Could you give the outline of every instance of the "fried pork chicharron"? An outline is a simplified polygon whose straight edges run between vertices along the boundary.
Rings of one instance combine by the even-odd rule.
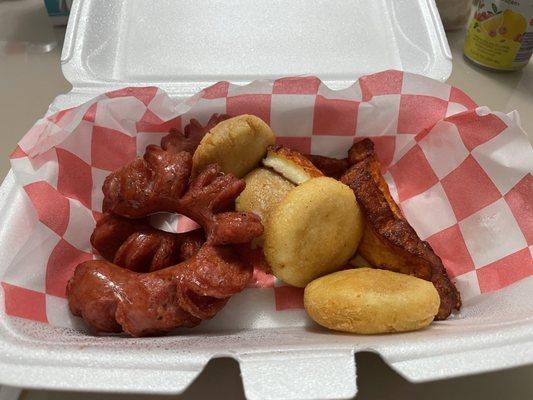
[[[224,306],[231,296],[243,290],[252,277],[252,267],[240,259],[238,252],[233,246],[218,246],[204,245],[195,256],[179,264],[150,273],[138,273],[120,267],[107,261],[90,261],[82,263],[76,268],[73,278],[69,281],[67,289],[70,309],[73,314],[82,317],[88,325],[100,332],[125,332],[133,336],[144,336],[164,333],[179,327],[190,327],[212,317]]]
[[[176,211],[199,222],[206,234],[206,241],[194,256],[178,264],[152,272],[140,273],[129,270],[107,261],[87,261],[78,266],[67,287],[69,306],[73,314],[80,316],[96,330],[106,332],[125,332],[133,336],[160,334],[181,326],[194,326],[202,320],[213,317],[226,303],[231,296],[243,290],[252,276],[252,267],[245,257],[240,256],[240,244],[246,244],[263,233],[263,227],[258,216],[252,213],[229,211],[233,206],[235,199],[244,188],[244,182],[231,175],[223,175],[217,165],[208,166],[196,179],[176,190],[184,195],[171,201],[157,201],[157,191],[147,197],[136,187],[135,178],[141,176],[140,182],[148,183],[146,189],[153,188],[149,176],[134,174],[136,161],[111,175],[126,184],[113,186],[113,192],[106,192],[109,210],[117,210],[116,205],[121,204],[120,211],[129,215],[128,209],[138,210],[136,206],[142,204],[142,209],[156,209],[161,205],[165,211]],[[110,256],[117,243],[107,249],[99,250]],[[142,222],[133,223],[133,229],[142,228]],[[126,174],[131,180],[118,179],[121,174]],[[159,176],[155,174],[150,177],[159,182]],[[115,260],[120,252],[121,244],[114,256]],[[123,238],[128,232],[123,224]],[[170,190],[161,190],[164,196]],[[184,173],[190,176],[190,168]],[[143,165],[140,171],[147,171]]]
[[[150,272],[171,266],[188,259],[196,254],[205,241],[205,236],[202,229],[178,234],[161,231],[152,227],[147,218],[132,219],[120,216],[111,212],[106,212],[98,222],[91,237],[91,243],[101,256],[107,260],[121,267],[138,272]],[[192,119],[185,127],[183,133],[175,129],[171,129],[170,133],[161,139],[161,148],[147,148],[147,154],[161,154],[155,160],[149,157],[145,160],[138,160],[128,165],[137,180],[146,174],[146,182],[154,184],[154,177],[161,173],[161,164],[171,160],[171,170],[178,171],[187,171],[189,167],[190,156],[178,154],[183,152],[193,154],[203,136],[218,123],[231,117],[227,115],[213,114],[205,127],[197,119]],[[166,179],[170,181],[181,176],[175,172],[171,175],[167,175]],[[111,180],[118,180],[117,175],[113,173],[104,190],[108,190]],[[121,177],[130,178],[123,167]],[[182,188],[185,183],[179,181],[178,190]],[[140,167],[148,167],[141,174]],[[162,157],[164,162],[159,162]],[[142,202],[147,202],[145,197]],[[105,210],[109,207],[104,205]]]
[[[348,160],[351,165],[340,180],[354,191],[357,200],[365,215],[366,226],[364,235],[358,251],[366,260],[376,267],[415,276],[432,282],[439,293],[440,299],[440,307],[435,319],[440,320],[446,319],[454,309],[459,309],[461,305],[459,293],[449,278],[440,258],[436,255],[429,244],[419,238],[415,231],[409,224],[392,198],[387,185],[380,172],[380,164],[375,154],[372,141],[367,138],[353,145],[349,152]]]
[[[119,266],[137,272],[149,272],[162,269],[188,259],[196,254],[205,241],[204,233],[201,229],[183,233],[172,233],[161,231],[152,227],[145,219],[134,220],[118,216],[114,214],[106,213],[98,222],[91,237],[91,243],[101,256]]]
[[[304,156],[311,161],[325,176],[331,177],[336,179],[340,179],[342,175],[346,172],[350,165],[347,159],[339,159],[333,158],[317,155],[308,154]]]

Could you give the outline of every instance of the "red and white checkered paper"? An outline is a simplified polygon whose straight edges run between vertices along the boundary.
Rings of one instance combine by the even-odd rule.
[[[461,90],[424,77],[397,71],[387,71],[363,77],[346,90],[332,91],[316,77],[292,77],[269,81],[257,81],[243,87],[221,81],[183,102],[178,102],[156,87],[127,88],[102,95],[81,106],[62,111],[36,123],[20,142],[11,157],[12,169],[34,210],[31,235],[2,277],[7,314],[58,325],[68,325],[65,287],[77,264],[97,257],[88,240],[101,210],[103,180],[110,172],[143,153],[147,144],[158,144],[171,127],[181,129],[193,117],[205,123],[212,113],[255,114],[271,125],[280,143],[306,153],[344,157],[352,142],[369,136],[374,142],[392,193],[420,237],[432,245],[461,291],[464,299],[499,289],[532,275],[533,223],[533,152],[525,134],[511,116],[480,108]],[[257,273],[255,285],[264,289],[250,289],[240,296],[251,297],[253,301],[232,300],[227,308],[256,306],[275,323],[287,321],[282,315],[285,311],[302,308],[302,290],[277,283],[271,276]],[[173,219],[166,226],[181,231],[191,228],[188,219]]]

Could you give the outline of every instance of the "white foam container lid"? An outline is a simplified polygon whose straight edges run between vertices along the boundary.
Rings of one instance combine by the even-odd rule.
[[[179,0],[138,1],[132,0],[86,0],[75,3],[71,12],[62,54],[63,74],[73,86],[73,91],[54,100],[53,110],[77,104],[104,90],[131,85],[157,85],[178,98],[188,96],[223,79],[239,84],[255,80],[307,74],[318,75],[332,90],[347,87],[361,75],[388,69],[396,69],[420,74],[443,81],[449,77],[452,67],[450,51],[435,4],[430,0],[402,0],[346,1],[324,0],[310,2],[306,0],[283,0],[274,2],[257,0]]]
[[[257,79],[306,74],[318,75],[329,87],[336,89],[348,86],[361,75],[391,68],[417,73],[444,81],[451,73],[451,56],[435,5],[432,0],[317,1],[295,0],[270,1],[250,0],[167,0],[151,1],[129,0],[87,0],[73,3],[62,58],[63,75],[74,85],[72,91],[55,99],[48,112],[77,105],[99,93],[124,86],[157,85],[174,97],[187,97],[204,87],[221,80],[244,83]],[[235,323],[247,329],[210,331],[209,324],[176,336],[138,339],[90,336],[80,332],[9,317],[0,309],[0,384],[32,388],[151,393],[179,393],[194,380],[211,357],[228,356],[239,360],[246,396],[251,399],[317,399],[353,397],[357,391],[354,352],[366,350],[377,352],[401,375],[414,382],[469,374],[533,362],[533,305],[528,300],[533,290],[531,277],[499,292],[476,298],[475,303],[466,304],[460,317],[433,325],[430,329],[413,333],[377,336],[346,335],[290,324],[290,311],[285,325],[269,329],[260,314],[253,323]],[[10,228],[14,221],[23,226],[24,199],[10,172],[0,189],[0,255],[3,261],[0,271],[8,265],[20,241]]]

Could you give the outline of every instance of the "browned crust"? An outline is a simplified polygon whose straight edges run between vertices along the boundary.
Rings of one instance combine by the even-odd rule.
[[[281,162],[282,162],[290,168],[299,169],[303,175],[304,175],[309,179],[317,177],[325,176],[312,162],[299,152],[283,146],[269,146],[267,154],[267,158],[277,158]],[[283,170],[275,171],[285,176],[284,171]]]
[[[326,176],[334,178],[339,180],[349,167],[350,165],[347,159],[340,159],[332,158],[324,156],[309,154],[303,155],[317,168]]]
[[[380,172],[380,164],[375,154],[372,141],[367,138],[353,145],[349,152],[349,161],[352,165],[340,180],[353,190],[359,204],[365,214],[368,228],[367,238],[373,242],[373,252],[361,255],[376,267],[412,275],[432,282],[436,288],[441,299],[440,307],[435,319],[440,320],[446,319],[454,309],[459,309],[461,305],[459,293],[449,278],[440,258],[436,255],[430,245],[426,242],[421,240],[402,214],[398,206],[391,197],[388,186]],[[385,263],[378,261],[386,259]],[[359,250],[365,251],[364,247]]]

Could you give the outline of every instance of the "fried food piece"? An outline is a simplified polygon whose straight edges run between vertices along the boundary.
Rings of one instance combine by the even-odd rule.
[[[246,187],[236,200],[235,206],[237,211],[244,211],[253,212],[261,218],[263,224],[265,226],[272,211],[295,185],[280,175],[267,168],[257,168],[245,176]],[[252,246],[263,246],[264,237],[262,236],[252,241]]]
[[[188,259],[198,252],[200,248],[205,241],[202,230],[198,230],[191,232],[177,234],[154,230],[150,232],[137,232],[131,235],[121,246],[115,255],[113,263],[124,268],[139,272],[149,272],[158,270]]]
[[[352,189],[365,216],[366,228],[358,252],[373,265],[380,268],[415,276],[433,283],[440,296],[440,307],[435,319],[439,320],[446,319],[453,309],[459,309],[461,305],[460,295],[456,288],[450,280],[440,258],[434,252],[428,243],[421,240],[402,214],[399,208],[392,198],[387,185],[380,172],[380,164],[376,157],[372,143],[368,138],[353,145],[349,152],[349,161],[352,165],[340,180]]]
[[[173,212],[183,214],[204,226],[207,244],[245,243],[262,234],[262,227],[259,217],[252,213],[228,211],[234,208],[234,200],[241,193],[245,186],[245,182],[230,174],[222,174],[219,165],[208,165],[188,186],[191,164],[191,156],[188,152],[173,153],[152,145],[148,147],[144,158],[135,160],[108,176],[103,184],[104,200],[104,211],[113,213],[129,218],[142,218],[155,212]],[[249,226],[261,231],[258,236],[254,231],[248,231]]]
[[[249,173],[245,178],[246,184],[246,188],[237,200],[236,205],[237,210],[248,211],[254,212],[261,217],[263,224],[266,224],[269,216],[273,209],[277,206],[287,193],[297,185],[314,177],[320,177],[324,175],[308,160],[301,154],[288,148],[279,146],[269,146],[266,157],[263,160],[263,164],[270,168],[258,168]],[[259,238],[254,244],[262,246],[263,238]]]
[[[104,212],[108,211],[129,218],[142,218],[152,213],[166,211],[175,213],[177,201],[186,189],[189,179],[192,161],[192,156],[187,152],[175,153],[171,151],[166,151],[156,145],[149,145],[142,159],[138,158],[112,173],[106,178],[102,189],[104,194],[103,208]]]
[[[175,129],[171,129],[169,135],[162,138],[161,143],[162,149],[177,153],[184,151],[193,154],[206,133],[220,122],[230,118],[230,116],[225,114],[213,114],[205,127],[200,124],[198,120],[192,119],[185,127],[183,133]]]
[[[249,212],[227,211],[235,208],[235,200],[245,188],[245,182],[230,174],[222,174],[219,165],[209,165],[197,178],[192,181],[187,192],[178,200],[176,211],[194,220],[203,227],[207,239],[206,244],[218,245],[248,243],[254,238],[259,236],[264,232],[259,216]]]
[[[139,272],[146,272],[161,269],[185,260],[196,254],[205,240],[203,232],[199,230],[179,234],[164,232],[154,228],[145,220],[133,220],[112,214],[104,214],[104,216],[99,220],[91,237],[91,242],[94,248],[106,259],[123,268]]]
[[[265,226],[265,235],[264,250],[267,261],[271,266],[275,276],[294,286],[303,287],[315,278],[334,271],[345,265],[355,252],[363,233],[363,216],[357,205],[352,191],[346,186],[331,178],[321,177],[312,179],[291,190],[273,211]]]
[[[265,225],[271,212],[279,203],[295,186],[295,185],[280,175],[266,168],[257,168],[245,176],[246,187],[236,200],[235,206],[237,211],[247,211],[252,212],[259,216]]]
[[[241,115],[221,122],[211,129],[202,139],[193,156],[193,176],[195,176],[209,164],[218,164],[223,172],[232,174],[239,178],[244,176],[256,167],[265,154],[268,146],[274,144],[275,136],[270,127],[259,118],[252,115]]]
[[[225,304],[229,297],[245,288],[252,275],[252,268],[246,257],[239,254],[239,244],[249,242],[263,233],[263,228],[258,216],[250,213],[226,211],[233,208],[235,199],[244,188],[244,182],[231,175],[221,175],[218,165],[210,165],[192,181],[181,198],[174,200],[174,204],[179,212],[197,221],[205,231],[207,240],[195,255],[182,263],[153,272],[137,273],[105,261],[91,261],[80,264],[66,287],[71,312],[81,317],[96,330],[107,332],[124,332],[137,336],[163,333],[180,326],[194,326],[204,319],[212,318]],[[118,190],[116,199],[121,199],[121,194]]]
[[[305,156],[315,167],[321,171],[323,175],[334,178],[339,180],[349,167],[350,165],[347,158],[343,159],[339,159],[322,156],[318,155],[307,154],[303,156]]]
[[[98,221],[90,239],[92,245],[106,260],[113,261],[116,253],[123,243],[133,234],[139,231],[144,231],[152,227],[143,219],[135,220],[118,216],[110,213],[105,213]]]
[[[92,327],[101,332],[124,332],[134,336],[142,336],[162,334],[178,327],[191,327],[196,325],[202,320],[212,318],[226,303],[231,296],[243,290],[251,278],[252,270],[248,264],[240,260],[239,255],[232,246],[214,246],[206,245],[193,257],[177,265],[149,273],[138,273],[121,268],[107,261],[87,261],[78,266],[67,287],[70,311],[75,315],[80,316]]]
[[[312,319],[319,324],[330,329],[359,334],[374,334],[409,331],[425,328],[432,322],[439,308],[440,298],[435,288],[430,282],[411,276],[384,270],[368,268],[359,268],[340,271],[317,279],[312,282],[305,288],[304,297],[304,307]]]
[[[323,176],[322,172],[313,165],[308,159],[298,152],[282,146],[269,146],[266,157],[262,161],[265,166],[269,167],[293,183],[298,185],[312,178]]]

